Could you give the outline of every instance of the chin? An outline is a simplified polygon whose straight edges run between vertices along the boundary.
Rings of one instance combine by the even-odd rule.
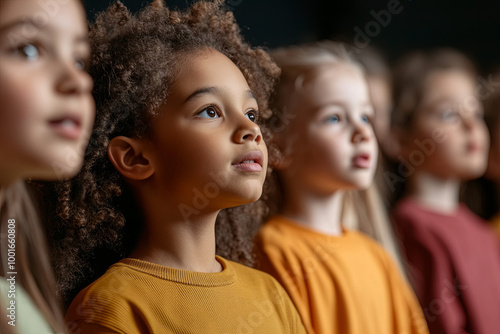
[[[371,186],[372,182],[370,181],[371,182],[358,183],[356,186],[356,190],[366,190]]]
[[[50,167],[50,177],[46,178],[47,181],[57,181],[66,180],[74,177],[80,170],[83,164],[82,162],[78,163],[72,162],[74,163],[54,161]]]
[[[467,181],[475,179],[481,177],[483,174],[484,176],[485,169],[470,169],[472,170],[463,171],[463,172],[459,174],[459,178],[463,181]]]
[[[252,203],[257,201],[261,198],[262,194],[262,191],[261,191],[257,194],[256,194],[248,196],[244,199],[245,203],[243,204],[247,204]]]

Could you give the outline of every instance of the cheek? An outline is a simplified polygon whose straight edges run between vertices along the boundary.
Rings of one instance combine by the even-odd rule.
[[[13,72],[9,69],[2,68],[0,75],[0,99],[2,111],[9,110],[16,113],[18,117],[22,118],[33,112],[35,106],[40,106],[48,94],[44,89],[46,89],[47,84],[41,80],[40,80],[38,75],[28,74],[25,71]]]
[[[342,135],[324,134],[326,135],[316,135],[307,150],[308,154],[307,159],[304,160],[305,163],[314,163],[319,166],[323,166],[328,169],[336,169],[340,168],[348,163],[349,144]]]
[[[269,153],[267,148],[267,144],[263,141],[262,142],[259,146],[263,154],[263,160],[264,164],[263,169],[266,170],[267,170],[268,165],[269,161]]]
[[[165,134],[168,131],[168,136],[163,136],[159,142],[155,145],[156,156],[162,163],[158,166],[159,172],[166,178],[166,182],[181,183],[191,183],[203,181],[211,173],[217,173],[224,167],[224,163],[228,164],[227,159],[228,149],[218,136],[208,136],[186,131],[169,131],[171,129],[165,129]]]

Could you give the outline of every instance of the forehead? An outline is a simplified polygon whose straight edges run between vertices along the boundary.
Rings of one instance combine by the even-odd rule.
[[[304,82],[303,96],[311,103],[319,105],[335,101],[349,101],[353,103],[365,103],[368,98],[368,87],[363,73],[361,69],[355,65],[344,62],[333,64],[327,66],[319,67],[315,73],[306,80]]]
[[[424,82],[424,102],[432,102],[439,99],[447,98],[459,101],[464,99],[474,94],[475,84],[473,78],[466,72],[459,70],[451,69],[453,70],[437,70],[429,74]]]
[[[47,31],[54,36],[69,34],[87,35],[87,28],[83,7],[79,0],[52,1],[26,0],[0,0],[0,33],[7,28],[11,28],[16,30],[16,34],[21,34],[16,38],[27,38],[34,37],[41,32]]]
[[[229,92],[238,89],[248,90],[249,88],[247,81],[237,66],[226,56],[218,51],[211,49],[205,49],[188,56],[181,64],[178,71],[177,78],[171,88],[170,95],[174,94],[187,95],[191,94],[194,90],[205,87],[219,87],[225,89]]]

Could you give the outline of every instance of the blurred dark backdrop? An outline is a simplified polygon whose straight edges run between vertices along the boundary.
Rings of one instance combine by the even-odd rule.
[[[500,62],[500,1],[495,0],[472,1],[430,0],[287,0],[227,0],[227,6],[233,11],[246,39],[254,45],[266,46],[270,48],[327,38],[339,39],[362,48],[367,45],[375,46],[383,50],[390,62],[408,51],[443,46],[456,48],[472,57],[484,72],[488,72]],[[96,13],[105,8],[113,0],[85,0],[89,20],[94,18]],[[131,10],[136,11],[151,1],[142,0],[121,0]],[[167,5],[172,8],[184,8],[195,1],[188,0],[166,0]]]

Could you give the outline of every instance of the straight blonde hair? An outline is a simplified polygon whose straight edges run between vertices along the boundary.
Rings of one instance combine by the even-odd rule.
[[[364,73],[362,66],[350,54],[351,47],[346,44],[337,43],[332,41],[322,41],[299,46],[295,46],[278,49],[270,53],[282,71],[280,81],[276,87],[274,97],[271,101],[272,111],[280,117],[270,118],[273,123],[271,128],[282,129],[286,126],[286,106],[288,97],[293,95],[300,89],[306,77],[315,76],[326,66],[342,63],[347,63],[358,68]],[[392,226],[389,219],[384,202],[375,183],[373,183],[368,189],[356,191],[346,191],[343,198],[342,225],[348,228],[360,231],[378,241],[391,256],[400,269],[401,274],[405,275],[398,246],[397,246]],[[274,203],[270,203],[271,214],[277,213],[282,208],[282,189],[279,176],[275,175],[274,177],[270,177],[270,181],[275,183],[267,188],[277,188],[269,197]],[[270,143],[270,150],[280,150],[275,144]]]
[[[55,284],[48,255],[48,251],[45,238],[45,233],[42,227],[32,198],[24,181],[21,180],[0,189],[0,255],[1,261],[0,276],[6,277],[8,272],[14,271],[8,267],[8,220],[15,220],[15,261],[16,281],[28,294],[38,309],[47,321],[55,333],[65,333],[64,320],[56,293]],[[1,333],[8,332],[13,333],[12,328],[7,328],[3,320],[0,325]],[[20,319],[20,321],[30,321],[30,319]],[[0,313],[5,318],[4,311]]]

